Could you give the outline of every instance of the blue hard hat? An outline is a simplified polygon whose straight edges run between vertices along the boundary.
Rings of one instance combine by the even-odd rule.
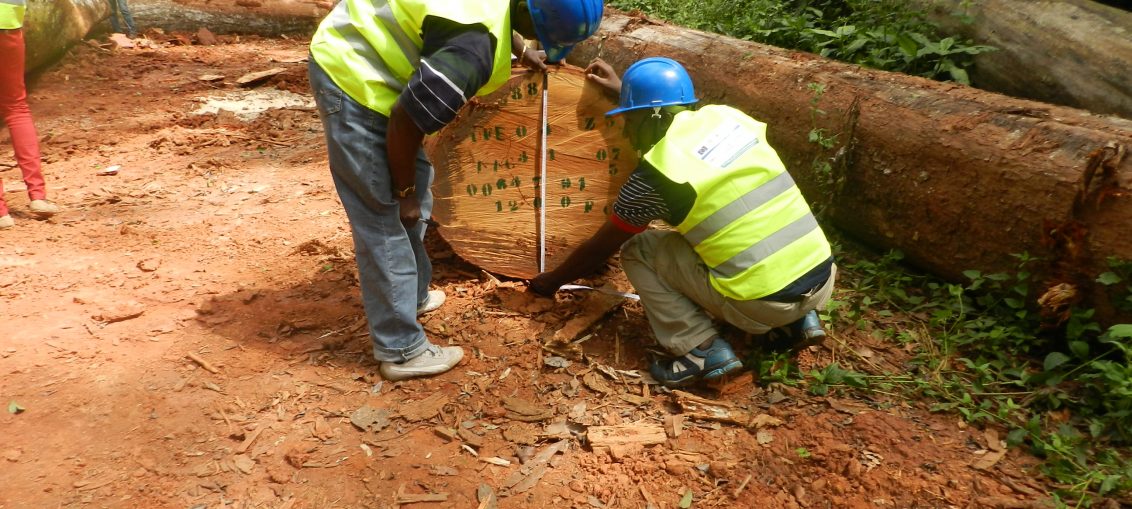
[[[527,0],[536,34],[546,53],[548,62],[557,63],[566,57],[575,44],[584,40],[593,34],[598,28],[601,22],[603,11],[603,0]]]
[[[637,61],[626,70],[623,77],[618,108],[608,111],[605,116],[616,115],[627,111],[648,108],[690,104],[697,102],[692,81],[685,68],[672,59],[661,57],[651,57]]]

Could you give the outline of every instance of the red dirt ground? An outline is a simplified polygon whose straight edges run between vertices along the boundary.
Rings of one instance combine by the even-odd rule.
[[[585,298],[561,295],[557,303],[530,300],[517,282],[499,282],[457,258],[438,236],[429,237],[437,264],[434,284],[450,296],[447,305],[422,320],[433,341],[463,346],[470,355],[458,369],[434,379],[383,383],[366,338],[347,224],[329,177],[317,113],[304,108],[275,109],[248,123],[229,114],[193,116],[201,97],[236,90],[235,79],[246,73],[282,66],[287,70],[262,85],[307,94],[304,40],[222,38],[219,46],[174,45],[175,39],[156,37],[152,47],[110,51],[84,44],[31,83],[31,103],[43,141],[49,192],[67,211],[46,222],[30,218],[17,169],[0,165],[17,226],[0,235],[0,403],[18,402],[26,411],[0,414],[0,508],[103,507],[125,508],[584,507],[677,507],[690,489],[692,507],[857,508],[1043,507],[1046,489],[1030,472],[1033,460],[1012,449],[996,464],[999,435],[962,426],[957,416],[930,413],[917,401],[812,396],[790,387],[762,388],[742,376],[719,390],[700,388],[693,392],[763,417],[751,428],[685,416],[679,434],[672,426],[676,398],[625,372],[644,368],[651,339],[639,304],[627,302],[602,319],[584,344],[585,357],[563,368],[549,366],[541,341],[580,314]],[[837,330],[828,346],[803,353],[803,364],[810,367],[865,351],[872,361],[899,371],[902,351],[854,331]],[[587,428],[598,425],[667,431],[663,443],[641,447],[594,448],[584,442]],[[388,420],[364,431],[350,423],[357,409],[369,406]],[[510,496],[480,502],[476,490],[484,485],[498,494],[518,482]],[[563,451],[539,466],[536,455],[561,439]],[[110,165],[122,165],[115,176],[96,175]],[[214,83],[197,79],[209,73],[227,77]],[[411,502],[430,493],[444,502]]]

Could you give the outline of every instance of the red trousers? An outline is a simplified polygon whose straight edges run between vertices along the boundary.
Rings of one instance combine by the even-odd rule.
[[[46,189],[41,167],[38,137],[26,100],[26,91],[24,78],[25,66],[25,44],[22,30],[0,30],[0,115],[9,129],[17,163],[20,167],[30,200],[46,199]],[[8,208],[3,199],[3,186],[0,178],[0,216],[8,215]]]

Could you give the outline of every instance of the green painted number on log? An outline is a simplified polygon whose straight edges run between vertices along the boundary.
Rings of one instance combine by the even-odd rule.
[[[608,155],[606,150],[604,149],[599,149],[596,154],[596,158],[598,161],[602,161],[606,160],[607,156]]]
[[[585,181],[585,177],[580,177],[578,181],[578,187],[579,191],[584,191],[586,185]]]

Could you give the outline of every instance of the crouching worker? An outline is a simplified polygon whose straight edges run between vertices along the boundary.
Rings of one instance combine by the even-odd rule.
[[[644,157],[621,189],[609,221],[554,270],[537,275],[530,283],[531,292],[552,296],[560,286],[601,267],[620,246],[622,267],[640,296],[658,343],[673,356],[653,361],[649,372],[662,385],[675,387],[718,378],[742,368],[741,362],[713,324],[713,316],[752,334],[763,334],[781,326],[798,346],[818,343],[826,336],[815,310],[825,305],[832,293],[836,269],[828,242],[798,188],[765,137],[766,125],[729,106],[713,105],[692,109],[697,100],[691,80],[683,66],[668,58],[646,58],[630,66],[622,82],[608,64],[596,59],[587,69],[587,77],[620,96],[619,106],[606,115],[625,115],[625,134]],[[646,230],[654,218],[675,226],[675,231]]]

